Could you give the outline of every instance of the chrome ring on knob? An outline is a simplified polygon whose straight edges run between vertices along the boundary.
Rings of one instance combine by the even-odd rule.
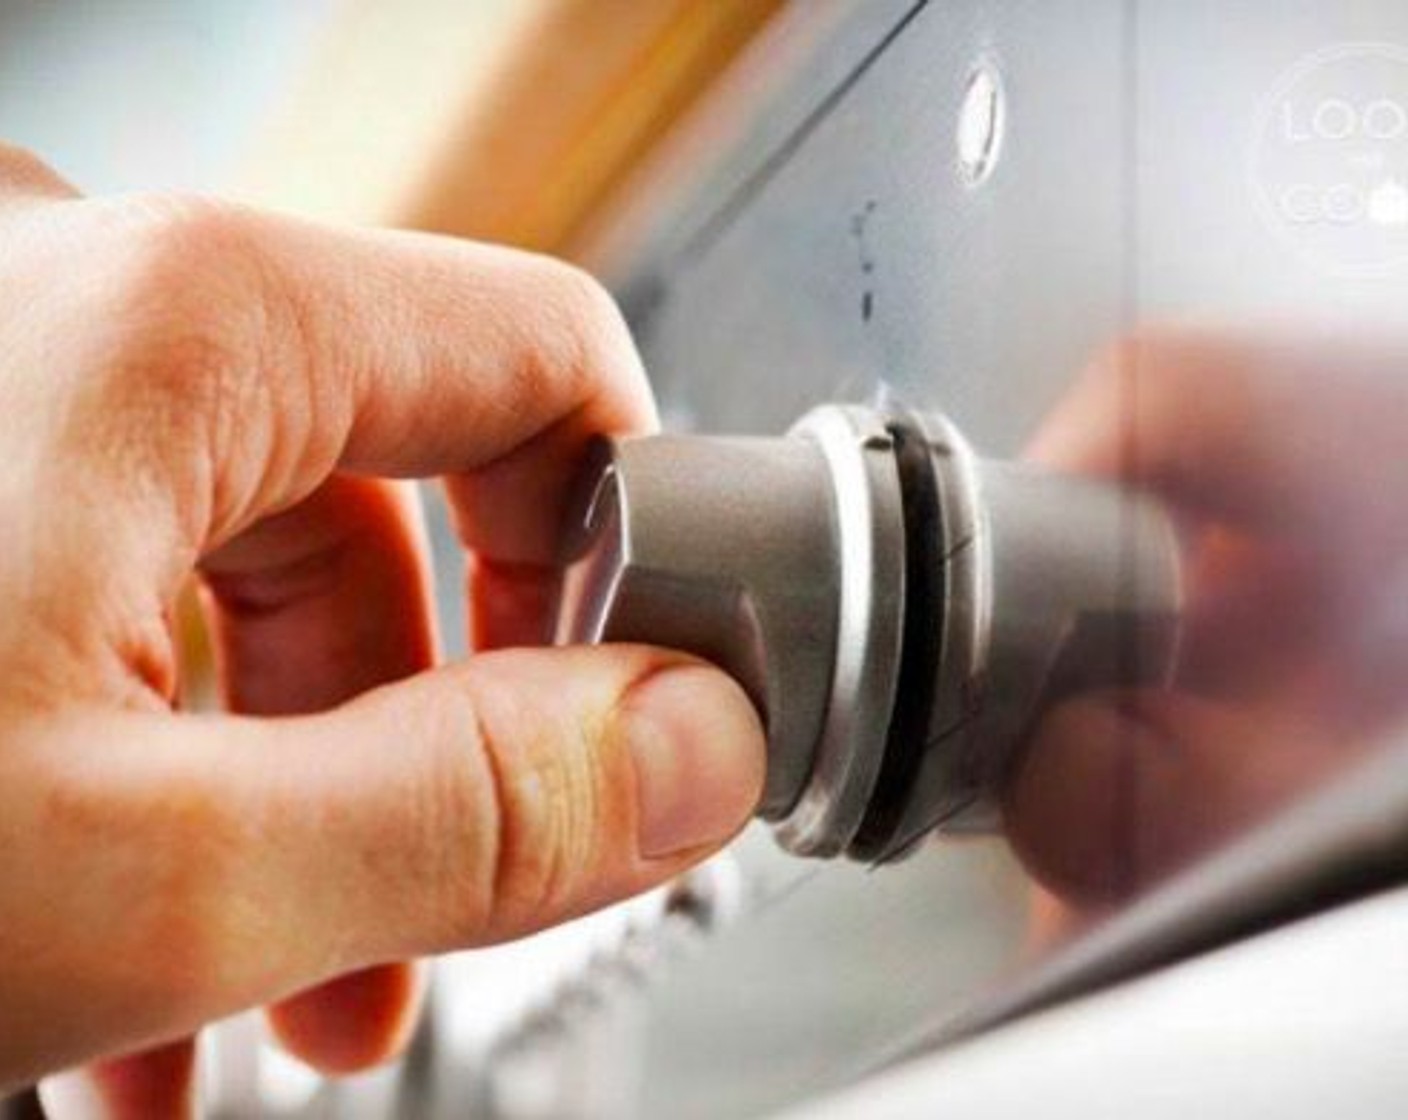
[[[785,848],[799,855],[833,856],[844,850],[859,830],[878,778],[899,676],[905,564],[905,544],[898,472],[894,456],[894,438],[875,412],[858,408],[832,407],[813,410],[792,429],[791,435],[813,441],[821,448],[830,472],[836,530],[836,553],[839,564],[838,628],[826,714],[808,781],[792,811],[775,823],[776,837]]]

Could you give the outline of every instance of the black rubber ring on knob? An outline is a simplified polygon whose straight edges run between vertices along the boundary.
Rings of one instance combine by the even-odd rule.
[[[849,856],[872,863],[893,854],[897,830],[903,818],[924,756],[940,658],[945,605],[942,511],[928,444],[922,433],[901,419],[887,425],[893,437],[900,485],[905,547],[905,574],[900,665],[895,698],[877,782],[859,828],[848,849]],[[913,838],[905,837],[900,847],[907,850]]]

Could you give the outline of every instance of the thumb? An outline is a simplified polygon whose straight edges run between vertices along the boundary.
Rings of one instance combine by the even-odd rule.
[[[281,913],[291,936],[319,929],[324,946],[345,945],[340,968],[514,938],[655,885],[711,852],[737,832],[757,804],[764,754],[759,719],[740,688],[720,672],[691,660],[641,647],[620,646],[594,650],[517,650],[491,654],[373,692],[333,713],[254,727],[267,765],[281,771],[275,779],[261,765],[251,776],[252,812],[280,843],[250,858],[251,887],[265,913]]]
[[[489,943],[524,934],[660,883],[716,849],[744,824],[760,794],[765,753],[759,719],[738,685],[700,662],[643,646],[497,652],[380,688],[325,714],[278,719],[130,714],[49,722],[37,759],[50,781],[47,802],[68,805],[82,835],[50,837],[32,856],[37,910],[50,918],[45,957],[60,985],[29,973],[36,1005],[73,998],[75,1015],[54,1014],[53,1022],[84,1022],[86,1037],[49,1040],[65,1051],[31,1055],[44,1069],[175,1037],[206,1021],[371,964]],[[42,884],[76,883],[84,890],[46,891]]]

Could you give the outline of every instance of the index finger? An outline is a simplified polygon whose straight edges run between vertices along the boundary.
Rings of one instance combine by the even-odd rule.
[[[478,475],[482,482],[451,491],[465,542],[505,560],[539,563],[552,559],[561,494],[589,435],[646,429],[656,420],[645,376],[623,320],[605,289],[579,269],[539,255],[426,234],[340,230],[219,204],[157,200],[144,203],[155,215],[141,216],[139,202],[116,202],[120,227],[139,242],[137,272],[147,282],[124,310],[123,323],[146,322],[147,351],[127,363],[146,381],[145,392],[213,392],[209,384],[190,390],[192,359],[216,367],[214,396],[183,410],[197,429],[195,464],[207,466],[188,517],[205,549],[305,497],[336,470],[384,476]]]
[[[409,233],[345,233],[263,218],[265,251],[295,307],[307,375],[316,391],[342,389],[350,394],[351,414],[339,466],[378,475],[451,475],[448,491],[465,544],[497,560],[546,564],[553,559],[561,505],[585,444],[596,434],[650,430],[657,419],[644,371],[620,311],[602,286],[586,273],[559,260],[502,247]]]

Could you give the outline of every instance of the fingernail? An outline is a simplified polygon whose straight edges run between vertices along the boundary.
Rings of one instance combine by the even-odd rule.
[[[724,842],[739,829],[758,804],[765,763],[764,739],[759,717],[740,687],[720,672],[696,665],[659,672],[632,688],[623,705],[624,728],[635,768],[638,802],[638,844],[642,857],[658,858]]]
[[[46,1117],[50,1120],[100,1120],[107,1115],[107,1109],[91,1077],[85,1072],[74,1070],[46,1078],[38,1085],[38,1095]]]

